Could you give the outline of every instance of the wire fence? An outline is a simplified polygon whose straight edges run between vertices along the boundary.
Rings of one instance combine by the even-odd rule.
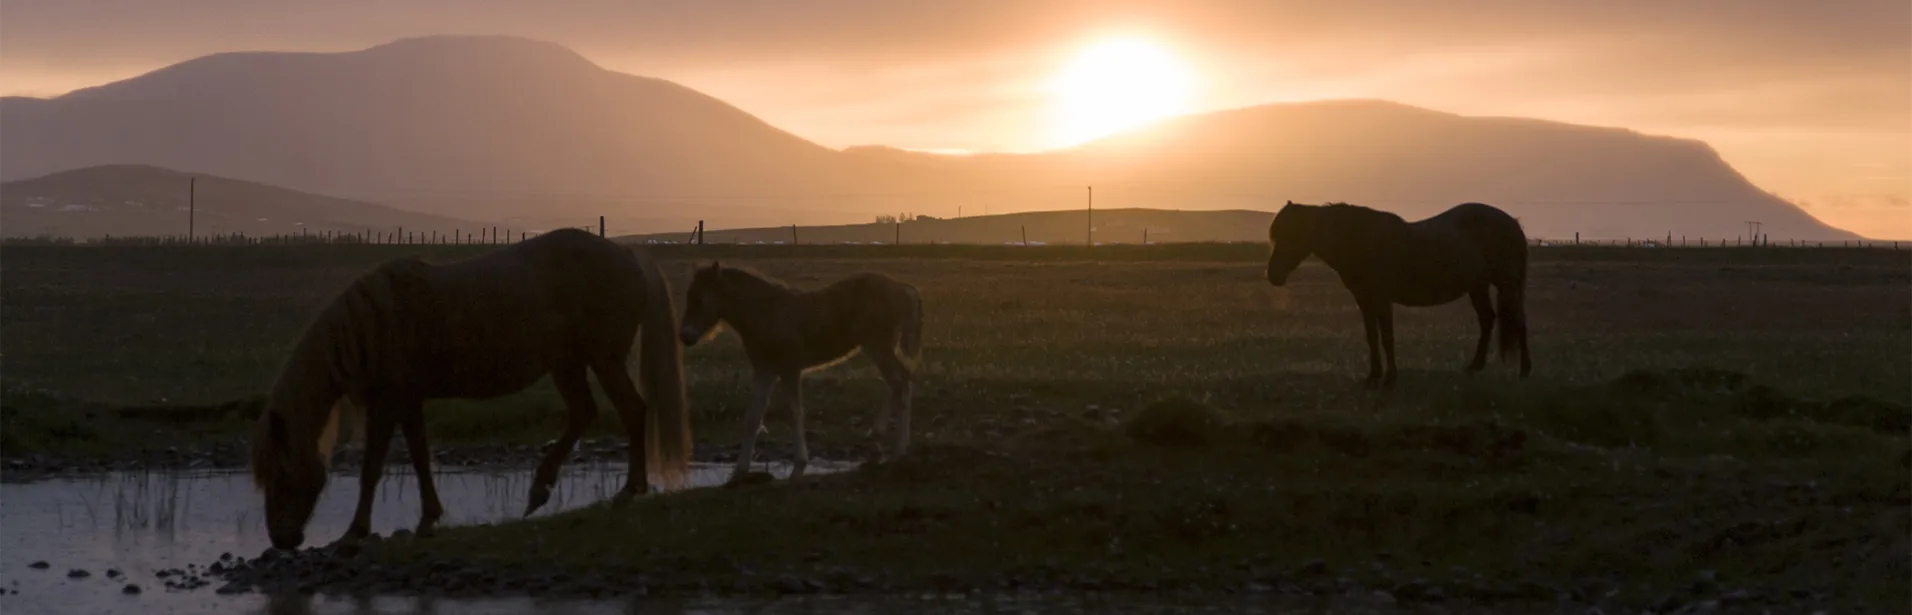
[[[174,247],[200,246],[215,247],[252,246],[468,246],[503,245],[524,241],[551,231],[547,229],[536,231],[513,231],[456,233],[440,232],[368,231],[270,235],[224,234],[196,237],[177,235],[79,237],[43,235],[0,239],[1,246],[133,246]],[[1534,248],[1562,247],[1653,248],[1695,249],[1703,248],[1840,249],[1912,249],[1912,241],[1874,240],[1814,241],[1762,239],[1752,243],[1743,238],[1692,238],[1676,237],[1669,241],[1664,239],[1578,239],[1530,238],[1527,243]],[[1081,239],[1071,243],[1034,241],[1010,238],[1000,242],[927,239],[884,241],[800,241],[800,228],[790,228],[791,240],[756,240],[734,237],[700,237],[694,232],[683,238],[639,238],[635,242],[656,245],[809,245],[813,246],[956,245],[1001,245],[1036,248],[1052,246],[1081,248],[1085,245]],[[1257,244],[1263,241],[1189,240],[1147,239],[1136,241],[1094,241],[1091,246],[1148,246],[1202,244]],[[601,230],[591,226],[573,227],[595,233]]]

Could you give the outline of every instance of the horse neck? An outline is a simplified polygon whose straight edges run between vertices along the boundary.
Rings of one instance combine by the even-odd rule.
[[[1318,240],[1314,250],[1314,254],[1336,271],[1362,273],[1381,265],[1380,261],[1402,248],[1400,244],[1411,229],[1387,219],[1362,220],[1349,216],[1330,222],[1333,228],[1330,232],[1317,234],[1323,239]]]
[[[727,284],[723,318],[742,335],[748,336],[768,326],[767,319],[781,305],[798,294],[787,287],[748,273],[736,272],[730,276]]]
[[[283,368],[272,390],[269,411],[279,412],[289,425],[297,425],[296,433],[317,436],[329,419],[334,404],[345,395],[346,383],[342,380],[348,375],[337,373],[335,366],[345,365],[335,357],[338,345],[330,343],[329,329],[321,324],[314,327],[300,342]]]

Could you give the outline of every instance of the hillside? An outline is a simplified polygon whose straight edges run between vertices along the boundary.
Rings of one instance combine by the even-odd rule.
[[[380,205],[301,192],[258,183],[141,165],[111,165],[86,168],[0,184],[0,233],[12,238],[45,235],[73,237],[186,235],[189,197],[193,202],[196,233],[202,236],[239,233],[254,236],[309,233],[393,232],[401,227],[408,232],[475,233],[489,224],[404,211]]]
[[[1208,211],[1180,211],[1131,208],[1093,211],[1093,233],[1088,211],[1052,211],[976,216],[953,219],[920,218],[903,222],[795,227],[793,240],[799,243],[832,244],[849,243],[944,243],[977,244],[1020,243],[1026,239],[1031,245],[1083,245],[1090,235],[1097,244],[1140,244],[1146,238],[1151,243],[1222,242],[1266,242],[1267,228],[1273,216],[1271,212],[1236,210]],[[792,243],[793,228],[783,227],[706,230],[705,243]],[[631,240],[683,243],[690,241],[691,233],[659,233],[622,238]]]
[[[1464,200],[1494,203],[1516,214],[1538,235],[1732,237],[1755,219],[1775,238],[1851,238],[1749,183],[1702,142],[1528,119],[1468,117],[1377,101],[1338,101],[1269,105],[1190,116],[1070,149],[1026,155],[943,156],[872,147],[831,150],[784,131],[726,103],[671,82],[608,71],[557,44],[515,38],[447,36],[410,39],[347,53],[224,53],[195,59],[134,78],[49,99],[0,98],[0,180],[104,164],[135,163],[197,170],[323,194],[370,200],[437,215],[489,219],[526,227],[578,224],[606,215],[615,233],[677,231],[705,219],[708,228],[853,223],[881,213],[1015,212],[1079,207],[1083,186],[1096,185],[1098,205],[1183,210],[1272,209],[1285,200],[1351,202],[1397,211],[1412,220]]]

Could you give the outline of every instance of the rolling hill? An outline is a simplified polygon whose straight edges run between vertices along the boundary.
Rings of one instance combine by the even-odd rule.
[[[1463,200],[1494,203],[1520,216],[1533,236],[1734,236],[1755,219],[1775,238],[1852,238],[1749,183],[1703,142],[1529,119],[1468,117],[1380,101],[1333,101],[1259,106],[1184,117],[1073,148],[1025,155],[941,156],[879,147],[827,148],[785,132],[727,103],[670,82],[609,71],[556,44],[509,37],[444,36],[409,39],[346,53],[225,53],[194,59],[137,77],[48,99],[0,98],[0,178],[11,179],[104,164],[143,164],[192,169],[311,192],[375,201],[430,214],[493,220],[524,227],[582,224],[604,214],[619,234],[688,230],[700,219],[710,228],[863,222],[880,213],[1015,212],[1080,208],[1085,186],[1095,185],[1098,207],[1270,211],[1286,200],[1352,202],[1395,211],[1413,220]]]
[[[1026,241],[1031,245],[1083,245],[1092,237],[1097,244],[1181,243],[1192,242],[1265,242],[1272,213],[1244,210],[1184,211],[1128,208],[1087,212],[1083,210],[1027,212],[946,219],[924,217],[905,221],[821,226],[706,229],[705,243],[755,243],[778,244],[794,242],[809,244],[894,243],[1019,244]],[[689,243],[694,234],[682,232],[639,235],[619,238],[625,240]]]
[[[475,233],[489,224],[404,211],[376,204],[317,195],[251,182],[140,165],[110,165],[85,168],[0,184],[0,232],[9,237],[56,236],[73,237],[186,235],[189,199],[193,201],[195,233],[201,236],[239,233],[251,236],[310,233],[396,232],[401,227],[408,232]]]

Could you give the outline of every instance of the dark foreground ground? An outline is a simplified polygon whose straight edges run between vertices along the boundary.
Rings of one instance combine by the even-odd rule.
[[[1460,375],[1476,330],[1466,305],[1396,312],[1403,382],[1395,392],[1366,392],[1358,316],[1330,272],[1310,264],[1283,290],[1260,281],[1261,247],[1194,246],[1102,250],[882,247],[661,252],[680,290],[694,262],[716,254],[811,287],[862,268],[885,271],[920,286],[926,301],[926,361],[916,402],[916,456],[890,465],[801,481],[656,496],[624,509],[602,507],[525,523],[447,529],[432,539],[387,539],[346,561],[320,551],[220,568],[233,588],[508,593],[1002,591],[1217,592],[1336,595],[1382,591],[1395,601],[1553,610],[1561,605],[1802,610],[1823,606],[1898,611],[1910,602],[1908,402],[1912,380],[1912,265],[1902,252],[1824,250],[1535,249],[1529,307],[1537,375],[1522,383],[1501,366],[1473,379]],[[0,258],[0,338],[6,339],[0,442],[9,480],[109,465],[239,465],[248,412],[305,320],[346,280],[400,248],[7,248]],[[559,427],[556,395],[545,385],[493,402],[438,402],[429,411],[441,462],[525,463]],[[741,352],[730,335],[687,352],[700,458],[721,461],[734,444],[747,387]],[[811,444],[821,457],[854,458],[881,388],[870,367],[854,361],[806,380]],[[768,458],[780,458],[789,442],[787,416],[771,415]],[[595,428],[615,455],[617,420],[608,412]]]

